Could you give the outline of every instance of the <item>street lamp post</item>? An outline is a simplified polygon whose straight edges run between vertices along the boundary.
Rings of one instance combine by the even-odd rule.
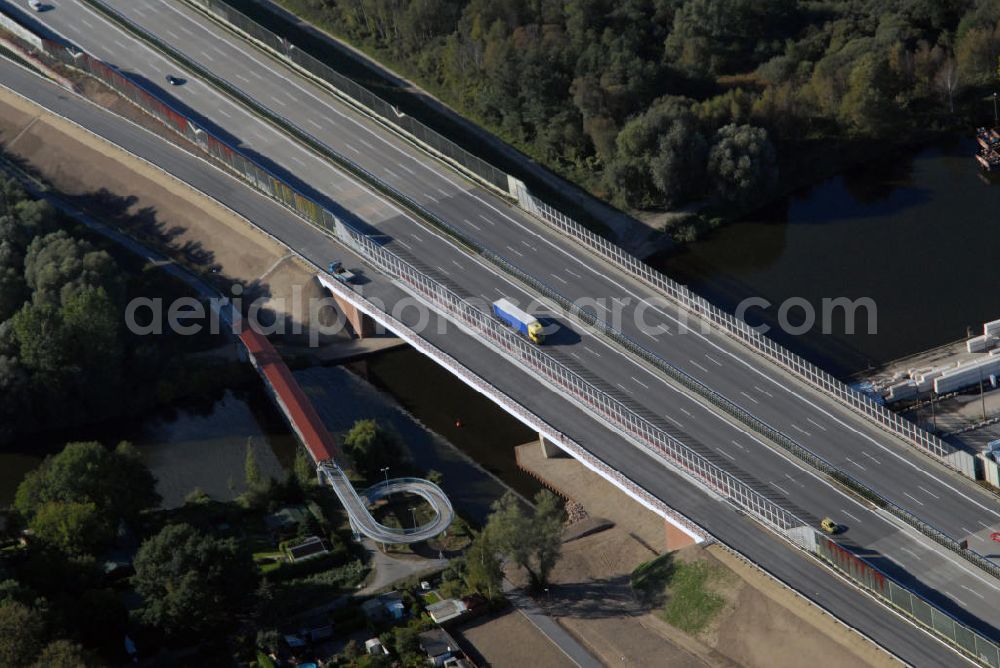
[[[389,467],[387,466],[380,469],[380,471],[384,474],[385,478],[385,482],[387,486],[388,484],[388,475]]]
[[[417,527],[417,523],[415,513],[416,508],[412,506],[408,509],[411,511],[411,514],[413,522],[413,527],[415,528]]]

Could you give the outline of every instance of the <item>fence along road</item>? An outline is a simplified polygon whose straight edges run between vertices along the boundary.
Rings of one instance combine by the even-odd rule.
[[[657,294],[608,268],[582,259],[576,245],[531,217],[514,210],[492,194],[444,173],[438,164],[380,126],[359,115],[322,90],[231,36],[203,24],[208,20],[185,6],[171,3],[128,3],[108,3],[160,39],[171,44],[281,115],[396,188],[485,247],[494,248],[531,275],[542,277],[559,286],[571,300],[599,296],[612,306],[631,300],[621,308],[629,326],[637,308],[646,312],[646,322],[663,328],[663,334],[645,339],[649,349],[743,407],[785,434],[800,434],[803,444],[897,505],[917,515],[956,541],[980,530],[979,521],[995,527],[1000,521],[997,500],[971,485],[965,485],[944,469],[913,455],[913,450],[876,428],[861,416],[815,394],[724,338],[703,336],[699,332],[677,337],[678,319],[665,309],[646,308]],[[408,232],[393,235],[393,242],[414,246]],[[124,57],[114,44],[103,45],[113,59]],[[626,325],[626,333],[638,340],[646,335]],[[980,546],[980,535],[971,537],[970,545]]]
[[[279,197],[291,206],[302,205],[308,201],[292,191],[285,185],[278,183],[271,183],[270,185],[272,194]],[[257,168],[253,166],[251,177],[255,182],[260,182],[265,180],[266,175]],[[315,205],[311,205],[306,208],[309,215],[314,216],[316,212],[316,208]],[[230,153],[229,160],[242,161],[244,160],[237,155],[234,155]],[[175,125],[183,130],[190,130],[190,128],[185,128],[179,124],[175,117],[173,121]],[[897,558],[899,562],[906,563],[906,558]],[[819,504],[817,512],[822,512],[822,504]],[[859,532],[851,535],[861,537],[862,533]],[[167,114],[168,118],[171,114]],[[831,507],[828,503],[827,507]],[[815,506],[816,508],[816,504],[811,504]],[[942,587],[946,589],[948,587]],[[121,84],[120,80],[118,83]]]
[[[512,366],[498,366],[477,342],[459,333],[436,335],[433,328],[425,333],[439,345],[459,352],[465,364],[486,371],[523,404],[533,406],[551,419],[568,421],[570,436],[599,451],[612,470],[627,471],[642,488],[655,490],[658,498],[669,497],[675,506],[717,535],[727,535],[745,556],[758,563],[766,563],[786,581],[843,618],[847,619],[907,660],[920,664],[949,662],[939,646],[920,634],[914,635],[893,616],[886,617],[870,600],[856,596],[835,581],[819,577],[809,565],[803,563],[764,535],[741,522],[723,506],[698,493],[634,449],[619,447],[615,438],[593,428],[589,417],[551,393],[537,391],[532,378],[519,373]],[[141,130],[36,79],[0,62],[6,84],[27,92],[49,108],[76,119],[210,193],[245,216],[251,216],[267,232],[298,248],[317,265],[323,265],[332,254],[341,253],[326,237],[299,222],[267,200],[249,196],[222,175]],[[385,303],[393,303],[399,296],[383,292],[379,295]]]
[[[522,208],[547,222],[618,267],[649,284],[671,299],[707,319],[742,342],[871,419],[876,423],[934,456],[945,460],[965,475],[974,477],[974,462],[968,453],[959,452],[936,437],[890,411],[762,335],[742,321],[716,307],[601,237],[596,235],[530,193],[522,183],[409,116],[397,112],[395,107],[283,38],[259,24],[225,0],[185,0],[231,27],[331,86],[332,90],[388,126],[400,131],[415,142],[497,190],[514,197]]]

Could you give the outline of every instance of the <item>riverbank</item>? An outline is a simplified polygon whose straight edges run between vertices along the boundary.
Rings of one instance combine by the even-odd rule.
[[[1000,201],[1000,189],[977,168],[972,138],[946,139],[913,153],[892,155],[798,193],[735,225],[727,226],[671,254],[650,259],[651,264],[727,311],[734,311],[749,297],[766,299],[768,307],[754,305],[744,313],[750,324],[769,326],[769,336],[843,379],[885,363],[956,340],[1000,314],[1000,295],[986,287],[995,283],[995,247],[979,241],[993,235],[992,221]],[[792,334],[782,330],[778,307],[791,298],[805,300],[817,320],[803,333]],[[872,312],[859,308],[852,333],[840,309],[824,320],[824,299],[871,300]],[[791,325],[799,326],[803,310],[796,306],[787,317]]]

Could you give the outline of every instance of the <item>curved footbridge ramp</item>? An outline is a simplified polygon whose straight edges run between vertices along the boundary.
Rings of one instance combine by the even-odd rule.
[[[432,482],[417,478],[399,478],[380,483],[359,494],[337,460],[339,453],[335,440],[326,428],[314,407],[278,353],[265,336],[248,327],[243,327],[239,338],[251,362],[263,380],[268,392],[314,460],[320,480],[331,487],[348,514],[352,528],[356,535],[363,535],[382,543],[415,543],[434,537],[447,529],[454,517],[452,505],[442,490]],[[370,506],[377,501],[390,495],[404,493],[415,495],[425,500],[434,512],[433,519],[423,525],[410,528],[389,527],[378,522],[370,511]]]
[[[450,501],[438,486],[427,480],[416,478],[399,478],[380,483],[359,494],[341,468],[331,460],[319,464],[317,468],[321,479],[330,485],[348,512],[353,531],[382,543],[414,543],[429,539],[445,531],[453,520],[454,514]],[[378,522],[370,513],[369,507],[377,501],[393,494],[404,493],[419,496],[434,510],[434,518],[425,524],[409,528],[389,527]]]

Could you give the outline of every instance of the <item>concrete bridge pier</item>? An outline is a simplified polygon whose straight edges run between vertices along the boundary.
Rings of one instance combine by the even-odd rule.
[[[560,447],[548,440],[539,432],[539,442],[544,458],[549,459],[567,455]]]
[[[345,316],[359,339],[369,338],[375,335],[375,323],[370,317],[352,304],[333,293],[333,297],[341,311]]]

